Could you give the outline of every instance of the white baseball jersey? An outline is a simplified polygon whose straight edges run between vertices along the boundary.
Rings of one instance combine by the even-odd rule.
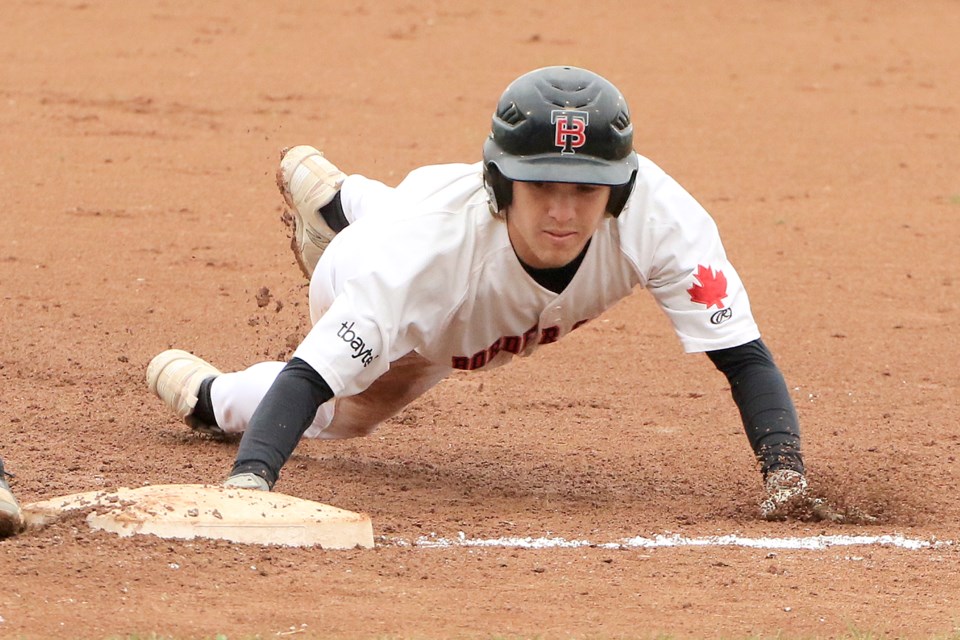
[[[572,281],[558,294],[542,287],[525,271],[511,247],[505,222],[490,215],[480,163],[429,166],[414,170],[395,190],[360,176],[348,176],[341,191],[341,203],[351,224],[334,239],[320,260],[309,287],[313,327],[294,355],[310,364],[340,397],[358,394],[389,369],[390,363],[414,351],[428,361],[455,369],[474,370],[501,366],[516,356],[526,356],[592,320],[640,286],[649,290],[672,324],[687,353],[735,347],[760,337],[744,287],[726,256],[714,221],[692,196],[651,161],[641,156],[635,187],[621,216],[603,218]]]

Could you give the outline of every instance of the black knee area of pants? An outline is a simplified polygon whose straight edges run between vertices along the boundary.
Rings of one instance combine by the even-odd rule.
[[[211,376],[202,381],[198,393],[198,401],[192,413],[192,417],[209,426],[218,426],[214,413],[211,396],[211,386],[216,376]]]

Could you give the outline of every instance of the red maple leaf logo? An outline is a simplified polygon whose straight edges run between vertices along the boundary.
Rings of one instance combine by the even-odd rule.
[[[708,309],[715,305],[719,310],[725,307],[722,301],[726,296],[727,281],[721,270],[714,272],[712,268],[708,266],[699,265],[695,278],[699,282],[686,291],[691,295],[691,301],[698,303],[705,304]]]

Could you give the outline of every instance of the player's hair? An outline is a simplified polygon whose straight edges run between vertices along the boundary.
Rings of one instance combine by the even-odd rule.
[[[483,147],[484,182],[488,192],[491,211],[500,216],[512,201],[512,182],[553,182],[606,185],[612,188],[606,211],[617,217],[623,209],[632,189],[638,166],[637,155],[632,147],[633,129],[626,100],[614,85],[596,73],[572,66],[554,66],[533,70],[514,80],[502,94],[492,119],[491,132]]]

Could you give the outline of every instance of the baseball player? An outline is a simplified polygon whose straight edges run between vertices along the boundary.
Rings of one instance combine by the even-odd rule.
[[[395,189],[358,175],[346,175],[311,146],[293,147],[282,156],[277,182],[288,206],[294,255],[309,281],[311,329],[288,362],[264,362],[227,374],[189,352],[169,349],[155,357],[147,368],[147,384],[189,427],[206,434],[243,433],[227,486],[271,490],[301,437],[344,438],[366,435],[455,370],[487,370],[531,354],[593,320],[639,286],[647,288],[670,321],[686,352],[704,352],[728,380],[768,492],[759,510],[765,518],[779,518],[807,495],[798,419],[781,372],[760,337],[743,283],[724,251],[716,225],[700,204],[658,166],[634,152],[630,114],[621,92],[602,76],[574,66],[535,69],[512,82],[500,97],[479,163],[429,166],[412,171]]]
[[[5,478],[11,475],[5,471],[2,458],[0,460],[0,538],[4,538],[18,533],[22,527],[22,515],[20,507],[11,490]]]

